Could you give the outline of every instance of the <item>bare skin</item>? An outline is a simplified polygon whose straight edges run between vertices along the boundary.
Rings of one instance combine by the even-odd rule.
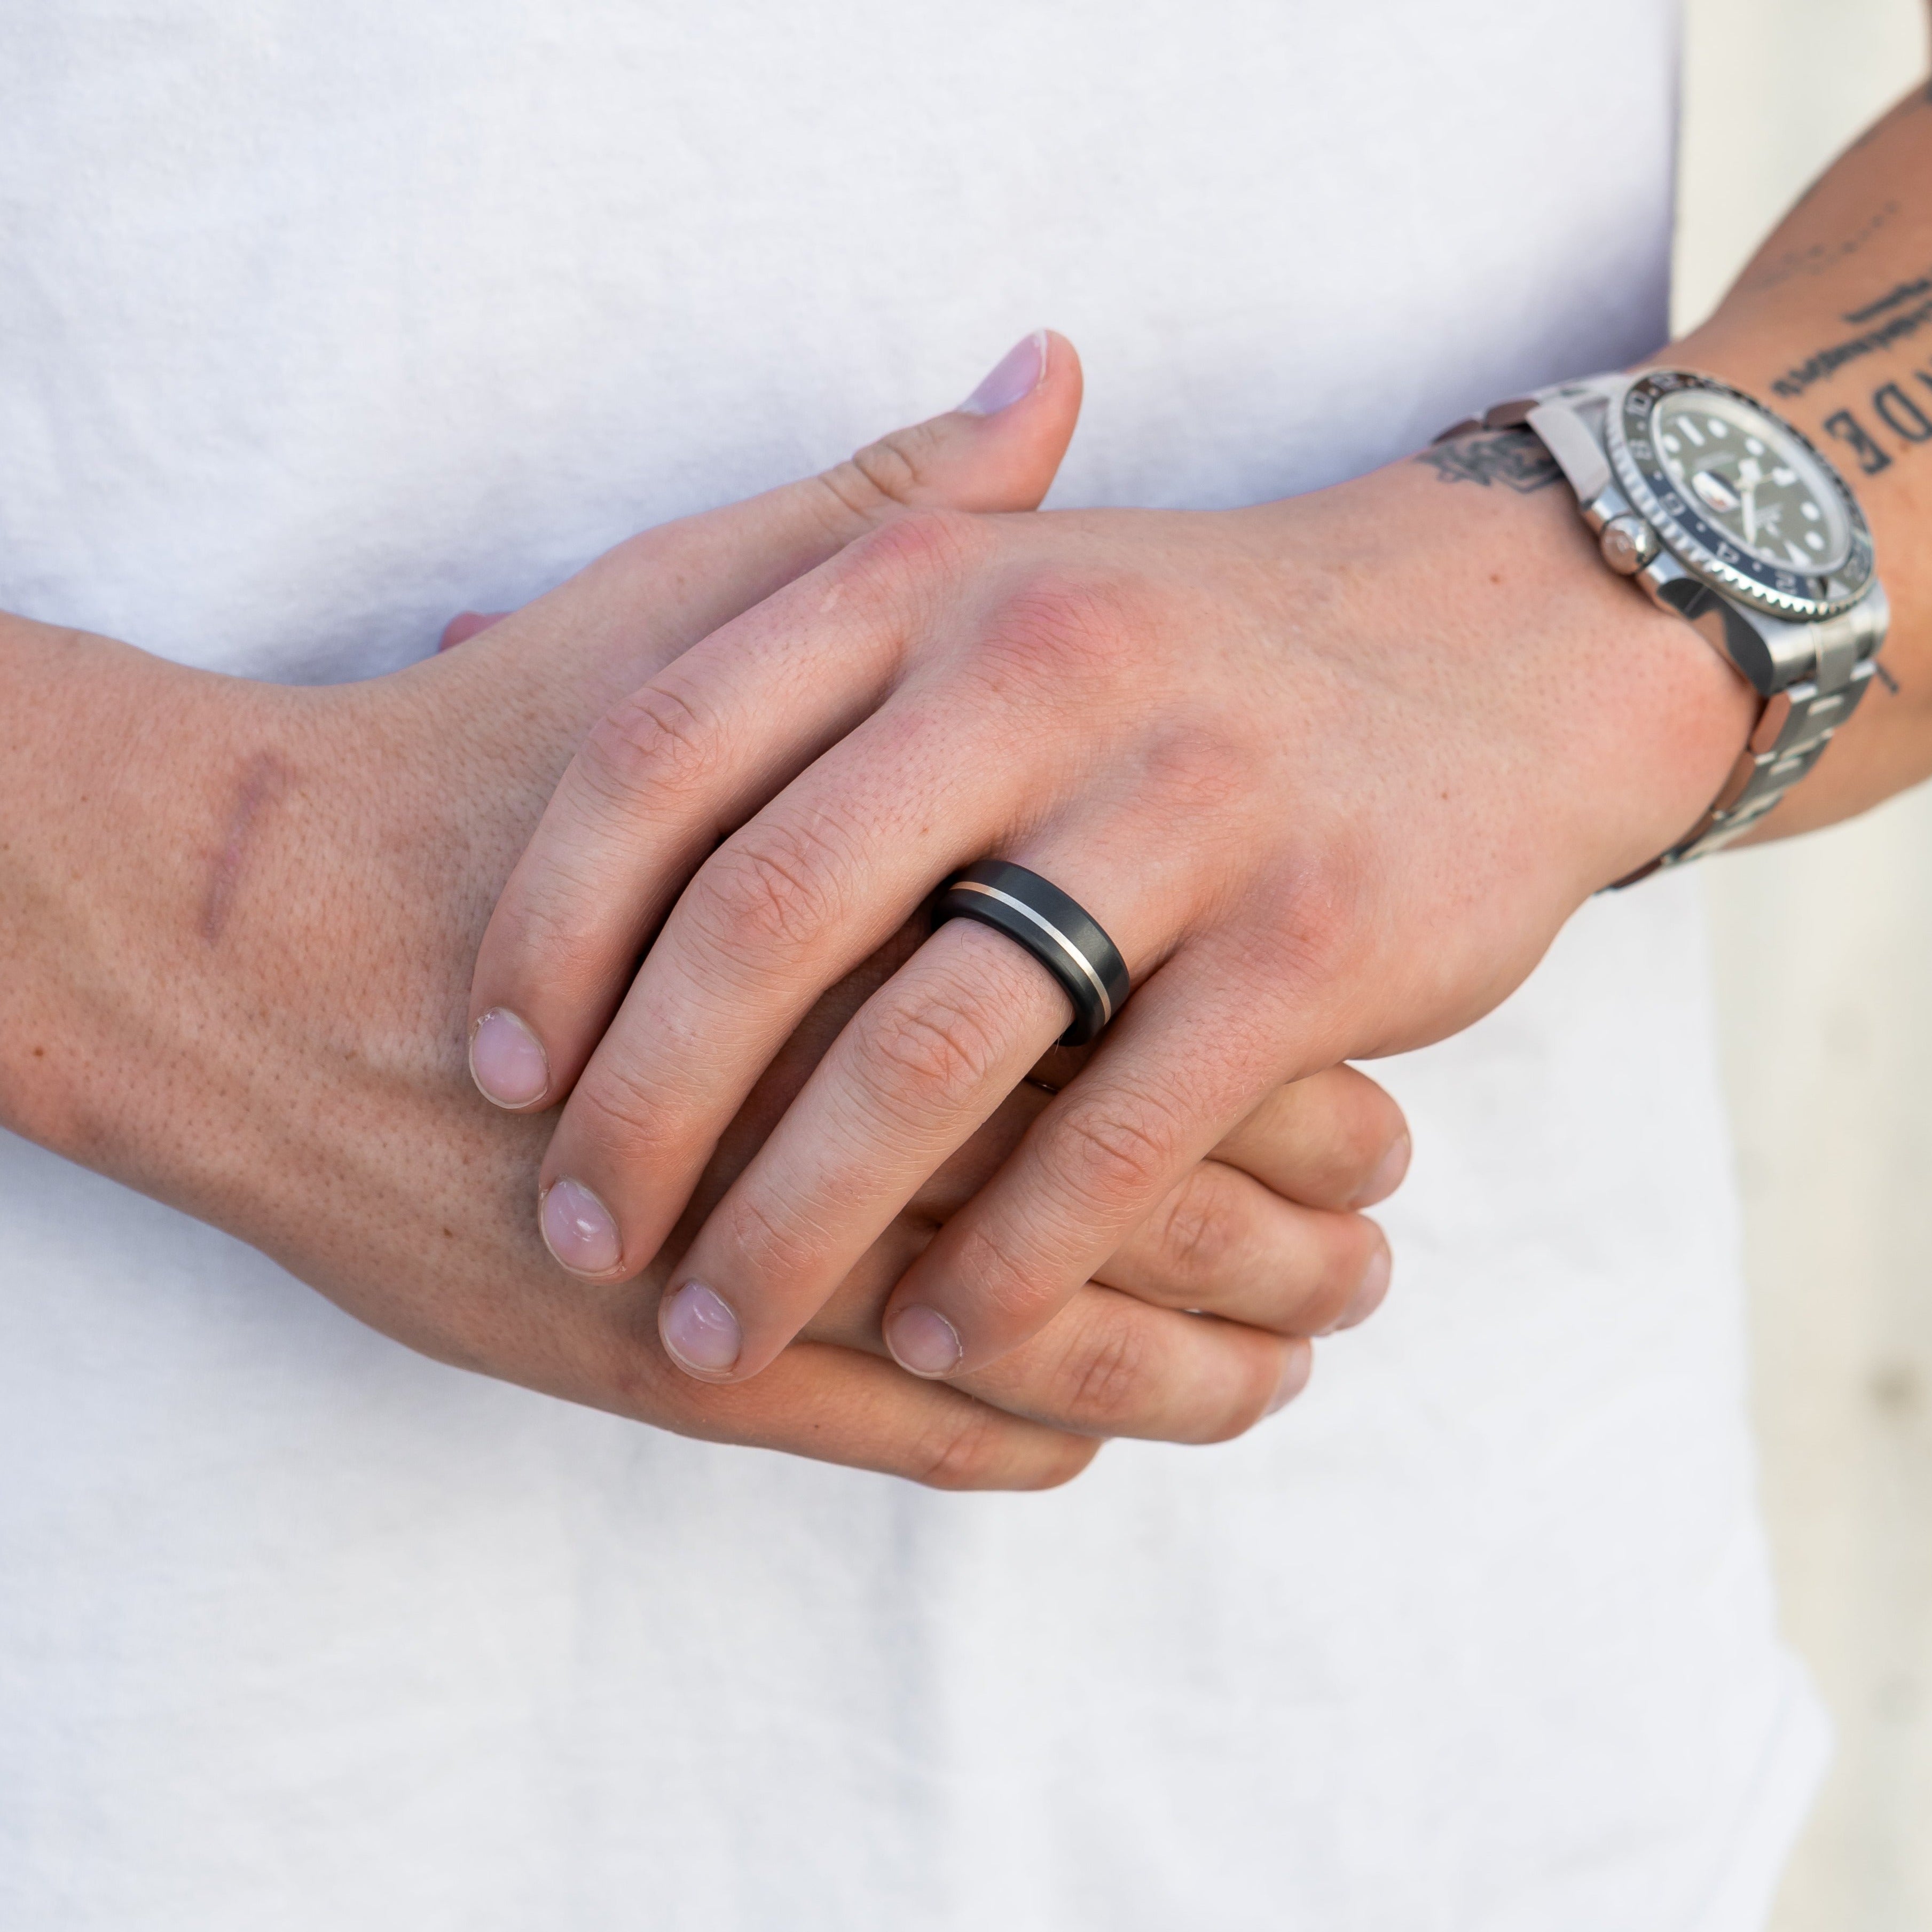
[[[1398,1180],[1407,1144],[1399,1112],[1370,1081],[1346,1071],[1274,1096],[1125,1242],[1038,1352],[955,1389],[919,1383],[883,1358],[878,1309],[900,1271],[1015,1144],[1048,1096],[1023,1088],[884,1229],[785,1365],[754,1390],[706,1389],[673,1370],[637,1298],[585,1292],[544,1253],[526,1214],[550,1122],[500,1114],[478,1098],[464,1070],[464,988],[489,909],[583,732],[603,706],[709,631],[912,504],[1019,508],[1038,500],[1078,412],[1078,368],[1070,362],[1014,408],[985,418],[956,413],[890,439],[822,478],[635,538],[527,610],[398,676],[329,689],[287,689],[185,670],[112,640],[0,619],[0,1121],[53,1149],[237,1234],[384,1332],[440,1359],[692,1435],[772,1447],[954,1486],[1034,1486],[1066,1479],[1112,1433],[1210,1440],[1246,1428],[1306,1378],[1310,1334],[1360,1317],[1387,1279],[1385,1243],[1357,1208]],[[901,943],[892,939],[805,1022],[721,1139],[693,1212],[721,1193]]]
[[[1469,440],[1309,497],[1214,514],[1108,512],[901,520],[730,623],[611,710],[586,740],[490,923],[472,993],[472,1022],[512,1014],[542,1048],[539,1103],[569,1096],[543,1165],[544,1237],[586,1280],[620,1285],[659,1251],[734,1106],[809,1004],[961,863],[998,854],[1050,877],[1099,918],[1124,952],[1137,990],[1090,1064],[894,1289],[884,1332],[902,1363],[938,1378],[982,1372],[1051,1323],[1112,1247],[1264,1091],[1347,1059],[1412,1048],[1467,1026],[1519,984],[1581,901],[1676,842],[1718,791],[1756,715],[1744,682],[1686,626],[1605,571],[1554,470],[1520,433]],[[1846,154],[1790,217],[1708,326],[1656,358],[1708,370],[1782,407],[1850,474],[1868,508],[1894,615],[1886,660],[1900,694],[1871,700],[1766,834],[1784,836],[1862,811],[1932,770],[1932,106],[1919,89]],[[692,1376],[734,1384],[766,1372],[932,1165],[972,1134],[1068,1017],[1066,1000],[1038,968],[996,935],[947,925],[856,1015],[749,1166],[698,1230],[658,1306],[665,1340]]]

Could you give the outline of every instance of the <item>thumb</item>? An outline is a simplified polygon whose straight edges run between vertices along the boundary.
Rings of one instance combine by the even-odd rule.
[[[600,712],[698,640],[821,563],[872,528],[909,508],[1014,512],[1035,508],[1050,487],[1077,422],[1083,384],[1078,355],[1064,336],[1041,329],[1016,344],[958,408],[884,437],[824,473],[639,533],[596,559],[566,582],[510,617],[467,610],[446,627],[438,650],[464,662],[464,676],[492,694],[496,712],[533,724],[533,711],[554,718],[562,742],[573,742]]]
[[[1064,336],[1042,328],[1018,342],[957,408],[885,436],[824,472],[633,537],[594,562],[550,597],[574,605],[573,626],[580,628],[591,606],[621,603],[648,591],[652,606],[687,644],[811,568],[896,512],[916,508],[981,512],[1018,512],[1035,508],[1050,487],[1076,428],[1083,391],[1078,354]],[[445,652],[496,626],[506,614],[464,610],[445,626],[436,648]],[[675,614],[663,607],[665,567],[686,580],[688,608]]]
[[[851,537],[898,508],[947,508],[969,512],[1025,511],[1036,507],[1053,481],[1074,430],[1082,400],[1082,378],[1078,357],[1070,341],[1043,328],[1021,340],[990,371],[964,402],[952,410],[884,436],[823,475],[794,488],[827,490],[852,521]]]

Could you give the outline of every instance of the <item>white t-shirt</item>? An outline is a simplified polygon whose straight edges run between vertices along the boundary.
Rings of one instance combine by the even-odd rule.
[[[238,1244],[16,1141],[0,1140],[0,1923],[39,1932],[1739,1932],[1756,1925],[1822,1754],[1820,1721],[1774,1634],[1743,1410],[1737,1249],[1693,888],[1672,880],[1586,908],[1527,988],[1467,1036],[1383,1069],[1415,1127],[1414,1175],[1388,1211],[1398,1286],[1372,1324],[1326,1348],[1306,1397],[1242,1442],[1209,1450],[1120,1444],[1062,1492],[956,1497],[754,1452],[694,1444],[435,1366],[365,1330]],[[1639,355],[1663,337],[1676,28],[1670,0],[1624,0],[1613,34],[1576,0],[69,0],[0,21],[0,606],[95,628],[211,668],[304,680],[376,672],[425,652],[454,609],[514,604],[628,530],[801,474],[954,399],[1022,332],[1051,322],[1084,351],[1089,402],[1057,502],[1226,506],[1329,482],[1394,455],[1496,394]]]

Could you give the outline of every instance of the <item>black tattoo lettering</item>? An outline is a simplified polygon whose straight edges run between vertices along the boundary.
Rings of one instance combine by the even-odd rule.
[[[1892,460],[1848,410],[1842,410],[1825,418],[1822,426],[1829,435],[1847,445],[1856,455],[1861,472],[1868,476],[1875,475],[1891,466]]]
[[[1886,384],[1874,392],[1871,399],[1874,410],[1888,427],[1904,441],[1915,444],[1932,440],[1932,422],[1897,382]],[[1927,381],[1922,374],[1918,380]]]
[[[1873,302],[1844,314],[1841,319],[1855,326],[1861,326],[1872,321],[1887,310],[1918,298],[1932,296],[1932,274],[1903,284]]]
[[[1862,334],[1822,349],[1775,380],[1772,386],[1776,393],[1785,398],[1796,398],[1850,362],[1892,347],[1932,323],[1932,298],[1897,312],[1878,326]]]
[[[1529,430],[1516,429],[1457,436],[1420,452],[1414,460],[1434,469],[1442,482],[1476,483],[1486,488],[1498,483],[1518,494],[1532,494],[1562,482],[1562,473],[1540,440]]]

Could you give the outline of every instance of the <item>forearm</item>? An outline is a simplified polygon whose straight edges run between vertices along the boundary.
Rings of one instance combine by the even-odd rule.
[[[1871,523],[1880,574],[1892,604],[1892,631],[1881,661],[1899,688],[1875,688],[1814,771],[1766,820],[1761,837],[1786,836],[1850,817],[1932,773],[1932,92],[1922,86],[1849,150],[1788,215],[1708,322],[1659,358],[1718,376],[1759,397],[1798,425],[1841,468]]]

